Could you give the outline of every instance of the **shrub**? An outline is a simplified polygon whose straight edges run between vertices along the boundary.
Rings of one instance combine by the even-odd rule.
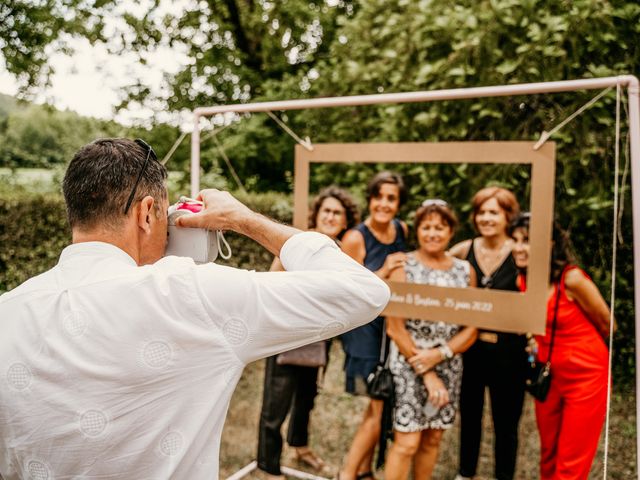
[[[14,288],[31,277],[52,268],[56,263],[61,252],[71,241],[70,230],[67,223],[63,198],[58,194],[36,194],[18,190],[13,192],[0,192],[0,278],[0,293]],[[268,270],[272,257],[270,253],[248,238],[230,232],[226,237],[233,251],[233,255],[227,262],[219,258],[218,263],[255,270]],[[288,195],[273,193],[264,194],[238,194],[239,198],[253,209],[283,223],[290,223],[292,218],[291,199]]]

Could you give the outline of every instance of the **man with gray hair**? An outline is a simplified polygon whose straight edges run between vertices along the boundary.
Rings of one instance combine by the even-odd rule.
[[[167,173],[149,146],[141,140],[101,139],[83,147],[73,158],[64,177],[63,188],[73,243],[64,249],[56,266],[0,297],[0,473],[7,480],[17,478],[173,478],[192,479],[217,478],[220,439],[230,398],[246,363],[322,339],[330,338],[374,319],[388,302],[389,288],[373,274],[342,253],[328,237],[276,223],[250,210],[226,192],[204,189],[197,198],[205,203],[203,211],[178,218],[178,226],[228,230],[247,235],[279,257],[287,272],[262,273],[209,264],[197,265],[189,258],[166,256],[168,197],[165,182]]]

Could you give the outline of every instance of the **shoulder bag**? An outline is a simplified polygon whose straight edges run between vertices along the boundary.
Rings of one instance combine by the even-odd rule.
[[[323,340],[306,345],[278,354],[276,358],[276,363],[279,365],[290,365],[306,367],[325,367],[327,363],[327,342]]]
[[[556,290],[553,321],[552,326],[549,354],[546,362],[534,361],[530,362],[527,372],[527,377],[525,387],[528,392],[538,401],[544,401],[548,394],[550,387],[552,378],[551,371],[551,358],[554,344],[556,328],[558,308],[562,282],[564,275],[564,270],[557,285]]]
[[[387,441],[393,434],[393,418],[395,402],[395,389],[393,375],[389,366],[389,355],[386,355],[387,336],[386,335],[386,321],[383,325],[383,334],[379,362],[375,369],[367,378],[367,393],[373,399],[384,401],[381,422],[381,430],[379,440],[378,456],[376,463],[378,469],[384,464],[386,451]]]

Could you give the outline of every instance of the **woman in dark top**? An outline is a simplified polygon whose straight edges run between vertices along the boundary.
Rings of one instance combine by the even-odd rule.
[[[284,479],[280,467],[280,462],[283,443],[281,428],[288,414],[290,414],[287,438],[287,444],[293,448],[297,461],[320,474],[328,474],[327,468],[323,460],[308,447],[310,414],[318,391],[317,387],[319,368],[298,365],[278,364],[277,355],[266,359],[262,408],[260,416],[257,462],[259,470],[263,471],[266,478],[274,480]],[[355,203],[347,192],[337,187],[328,187],[321,191],[313,202],[309,218],[309,229],[325,234],[338,242],[347,229],[351,228],[359,221],[359,214]],[[277,256],[271,265],[271,271],[285,271]]]
[[[463,354],[463,372],[460,403],[461,430],[460,437],[460,468],[457,480],[471,479],[476,472],[481,440],[485,387],[489,388],[495,437],[494,451],[495,459],[495,479],[500,480],[510,480],[514,478],[518,441],[518,426],[524,401],[526,366],[526,339],[523,335],[491,331],[480,329],[477,342]],[[477,192],[472,200],[473,213],[472,218],[474,225],[480,236],[457,244],[450,250],[454,256],[468,260],[476,272],[479,287],[511,291],[518,291],[517,282],[518,271],[511,253],[513,242],[507,233],[511,221],[519,214],[519,205],[513,193],[501,187],[488,187]]]
[[[352,257],[382,278],[387,279],[396,268],[404,267],[406,256],[405,240],[407,232],[407,225],[395,218],[400,206],[405,199],[405,188],[401,176],[392,172],[379,172],[370,182],[367,188],[367,196],[369,215],[365,221],[346,233],[343,239],[343,250]],[[348,392],[356,394],[366,394],[366,379],[375,368],[380,356],[384,319],[379,317],[368,324],[343,334],[341,338],[346,356],[345,360],[346,388]],[[383,405],[383,401],[371,399],[348,453],[339,475],[340,480],[350,480],[372,478],[371,466],[375,447],[379,437]]]

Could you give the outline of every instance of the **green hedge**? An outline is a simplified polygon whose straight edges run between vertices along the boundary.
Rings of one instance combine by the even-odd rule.
[[[0,194],[0,292],[12,289],[29,278],[45,271],[55,265],[62,249],[70,243],[71,235],[66,221],[64,205],[60,196],[51,194],[22,194],[15,195]]]
[[[24,192],[0,192],[0,293],[12,289],[31,277],[47,270],[55,265],[62,249],[70,243],[71,235],[66,220],[64,204],[60,195],[50,194],[36,194]],[[272,257],[270,253],[251,240],[243,236],[230,233],[226,236],[233,251],[233,256],[226,262],[220,258],[217,263],[257,270],[268,270]],[[265,194],[237,194],[240,199],[254,209],[281,222],[290,223],[292,216],[290,197],[282,194],[267,193]]]

